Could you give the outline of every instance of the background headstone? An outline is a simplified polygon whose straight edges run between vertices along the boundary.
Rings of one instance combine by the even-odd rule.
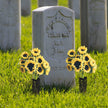
[[[93,50],[104,51],[108,48],[106,48],[107,46],[107,11],[106,13],[107,9],[107,1],[105,0],[82,0],[81,3],[81,45],[83,45],[87,46],[89,50]]]
[[[20,31],[21,27],[20,25],[21,17],[21,1],[19,0],[0,0],[0,49],[6,50],[9,49],[16,49],[20,48],[20,43],[21,29]]]
[[[27,16],[31,14],[31,0],[21,0],[21,15],[23,16]]]
[[[54,6],[58,4],[58,0],[38,0],[38,7],[47,6]]]
[[[49,85],[53,85],[53,84],[57,85],[61,85],[63,84],[67,86],[71,86],[74,85],[75,81],[75,76],[74,71],[70,72],[67,70],[66,66],[66,62],[67,54],[68,50],[73,49],[74,49],[75,45],[74,34],[74,20],[75,18],[74,11],[68,8],[56,6],[49,6],[45,7],[39,8],[33,11],[33,48],[35,48],[37,47],[41,49],[42,54],[45,58],[50,64],[51,68],[51,70],[48,76],[44,76],[44,78],[45,84]]]
[[[108,28],[108,0],[107,1],[107,30]]]
[[[80,19],[80,0],[68,0],[68,2],[69,8],[70,8],[75,11],[75,17],[76,19]]]

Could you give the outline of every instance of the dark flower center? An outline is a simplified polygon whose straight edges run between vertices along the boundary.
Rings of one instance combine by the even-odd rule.
[[[80,56],[75,57],[78,58],[80,59]]]
[[[21,69],[22,73],[24,70],[22,67]]]
[[[30,58],[30,60],[33,60],[33,58]]]
[[[73,55],[74,53],[75,52],[70,52],[70,55]]]
[[[86,55],[85,60],[86,61],[90,60],[89,59]]]
[[[27,57],[27,54],[22,55],[25,57]]]
[[[47,65],[49,64],[45,63],[46,66],[49,66]]]
[[[85,70],[88,70],[89,68],[89,66],[87,64],[85,67]]]
[[[84,51],[84,49],[81,49],[81,51]]]
[[[95,64],[94,60],[92,63],[93,64]]]
[[[77,69],[79,69],[79,68],[81,64],[82,63],[78,61],[77,60],[74,64]]]
[[[68,61],[71,61],[73,59],[68,59]]]
[[[38,69],[38,72],[42,72],[42,68],[40,66]]]
[[[68,69],[70,69],[70,66],[68,66]]]
[[[21,63],[25,63],[25,61],[21,61]]]
[[[34,53],[37,53],[37,51],[34,51]]]
[[[29,63],[27,67],[28,67],[30,71],[32,71],[34,66],[34,64],[30,63]]]
[[[39,58],[38,61],[40,64],[42,61],[42,59]]]

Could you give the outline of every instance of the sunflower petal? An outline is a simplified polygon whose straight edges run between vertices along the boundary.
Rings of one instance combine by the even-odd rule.
[[[41,51],[37,48],[33,48],[35,49],[32,49],[31,54],[36,57],[37,56],[39,56]]]
[[[87,47],[83,46],[82,46],[78,48],[78,52],[82,55],[86,53],[87,53]]]
[[[67,55],[70,57],[75,57],[75,50],[72,49],[68,51]]]
[[[70,64],[66,64],[68,65],[66,66],[68,70],[68,71],[72,71],[72,66]]]
[[[45,73],[47,75],[49,75],[50,69],[50,67],[48,67]]]
[[[28,59],[29,54],[27,53],[29,52],[24,52],[21,54],[21,58],[24,59]]]

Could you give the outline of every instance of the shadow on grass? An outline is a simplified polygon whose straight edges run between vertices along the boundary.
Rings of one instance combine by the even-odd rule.
[[[0,52],[2,53],[6,53],[13,54],[14,52],[21,51],[21,48],[17,49],[8,49],[4,50],[0,48]]]
[[[50,95],[51,93],[52,92],[56,90],[57,92],[61,92],[65,93],[69,91],[72,87],[67,87],[63,85],[54,85],[48,86],[50,85],[46,85],[44,86],[40,86],[40,92],[43,92],[43,90],[45,94],[47,91]],[[23,94],[25,94],[29,93],[33,94],[32,89],[32,81],[27,81],[23,84],[25,85],[23,89]]]
[[[79,94],[86,95],[87,93],[87,89],[86,92],[82,93],[84,92],[81,93],[79,90],[79,86],[76,87],[76,85],[72,87],[67,87],[63,85],[54,85],[48,86],[50,85],[46,85],[44,86],[40,86],[40,89],[39,94],[43,93],[41,94],[45,93],[44,94],[48,93],[49,94],[61,92],[59,93],[68,93]],[[25,85],[23,89],[23,94],[27,95],[25,94],[31,94],[38,95],[34,93],[33,94],[32,87],[32,81],[27,81],[24,83]]]
[[[100,50],[95,50],[92,48],[90,48],[90,50],[89,48],[87,52],[90,53],[92,53],[96,55],[99,53],[104,53],[106,51],[102,49]]]
[[[59,92],[64,92],[64,93],[69,91],[71,88],[72,87],[67,87],[64,85],[54,85],[48,86],[50,85],[46,85],[43,87],[40,88],[43,89],[46,93],[46,91],[50,94],[54,89]]]
[[[32,93],[32,81],[31,80],[29,81],[24,82],[24,86],[25,85],[23,89],[23,94]]]
[[[74,78],[73,82],[69,83],[65,85],[64,83],[62,84],[57,84],[59,85],[54,84],[50,85],[47,85],[43,83],[41,85],[41,81],[40,84],[40,92],[49,93],[49,94],[53,92],[53,91],[66,93],[67,92],[72,90],[72,88],[74,88],[76,84],[75,85],[75,80]],[[32,85],[33,83],[31,79],[30,81],[24,82],[25,87],[24,87],[23,91],[24,90],[23,92],[24,94],[29,92],[32,93]]]

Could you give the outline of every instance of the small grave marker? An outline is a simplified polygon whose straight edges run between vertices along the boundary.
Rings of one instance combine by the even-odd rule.
[[[59,0],[38,0],[38,7],[47,6],[53,6],[57,5],[58,1]]]
[[[30,15],[31,11],[31,0],[21,0],[21,14],[22,16],[26,16]]]
[[[75,17],[76,19],[80,19],[80,0],[68,0],[68,2],[69,8],[70,8],[75,11]]]

